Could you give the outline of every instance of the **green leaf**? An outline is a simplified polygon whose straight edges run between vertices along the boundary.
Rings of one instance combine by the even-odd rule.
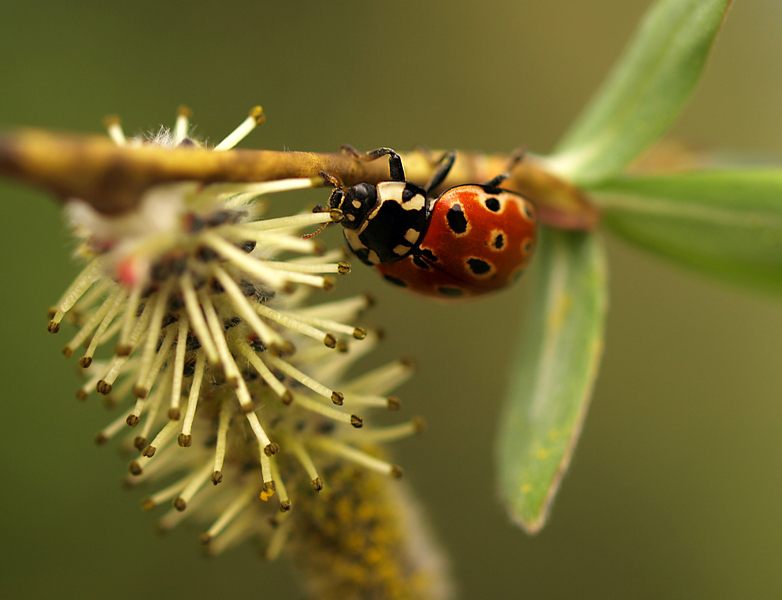
[[[602,192],[598,198],[605,211],[604,222],[617,234],[643,247],[709,273],[744,285],[778,294],[782,294],[782,169],[755,169],[708,170],[669,175],[626,177],[607,182],[592,190]]]
[[[534,299],[528,313],[513,382],[501,422],[498,450],[500,492],[512,516],[528,533],[536,533],[544,524],[551,503],[574,450],[591,396],[602,352],[607,296],[606,263],[601,241],[597,234],[543,229],[536,258],[537,266]]]
[[[570,130],[563,138],[550,158],[552,169],[582,186],[619,174],[633,160],[668,129],[686,103],[702,72],[711,47],[731,0],[662,0],[648,11],[640,28],[608,78]]]

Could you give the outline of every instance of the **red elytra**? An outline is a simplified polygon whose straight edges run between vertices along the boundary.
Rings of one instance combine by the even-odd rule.
[[[527,199],[510,191],[476,185],[463,185],[449,189],[434,201],[427,230],[416,248],[401,260],[379,264],[375,268],[388,281],[417,293],[442,298],[456,298],[473,296],[502,289],[517,279],[523,272],[534,250],[536,229],[535,208]]]

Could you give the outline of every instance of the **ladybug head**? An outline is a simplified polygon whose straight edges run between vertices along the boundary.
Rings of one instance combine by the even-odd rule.
[[[377,197],[375,186],[365,183],[360,183],[350,188],[345,189],[332,177],[321,174],[336,186],[329,199],[328,207],[341,210],[343,214],[343,219],[341,223],[346,229],[357,229],[366,219],[369,213],[376,203]]]

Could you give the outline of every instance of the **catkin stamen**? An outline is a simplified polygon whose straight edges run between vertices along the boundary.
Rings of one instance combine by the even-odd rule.
[[[50,333],[56,333],[59,329],[60,323],[66,312],[68,312],[81,297],[103,273],[104,261],[100,258],[96,258],[90,262],[76,278],[62,296],[56,305],[54,310],[54,314],[49,322],[48,329]]]
[[[166,424],[156,435],[146,448],[142,452],[143,455],[149,457],[153,456],[158,450],[160,448],[170,440],[171,440],[174,434],[179,428],[179,422],[171,420],[166,423]]]
[[[132,413],[132,408],[118,417],[108,425],[105,427],[96,435],[95,440],[96,444],[102,445],[111,439],[120,431],[126,429],[127,420]]]
[[[161,442],[157,451],[151,455],[143,454],[129,463],[129,469],[131,477],[124,479],[128,484],[134,485],[155,477],[159,473],[166,471],[171,472],[178,470],[184,466],[188,466],[182,455],[175,453],[165,451],[168,447],[172,438],[171,437]]]
[[[290,535],[292,525],[292,521],[286,520],[279,525],[270,536],[268,545],[266,549],[265,556],[266,560],[273,561],[279,557]]]
[[[268,260],[263,262],[265,267],[284,271],[291,273],[314,274],[322,273],[325,274],[348,274],[350,271],[350,266],[346,261],[341,261],[336,263],[322,262],[311,264],[292,263],[288,261],[272,261]]]
[[[366,393],[371,391],[382,394],[386,393],[407,381],[413,373],[415,369],[414,363],[408,359],[401,359],[379,367],[349,381],[342,385],[343,392],[348,393]]]
[[[201,345],[201,347],[211,365],[218,365],[220,361],[217,350],[213,341],[199,302],[196,291],[193,285],[192,278],[189,272],[185,272],[180,278],[179,282],[185,303],[185,308],[189,319]]]
[[[376,332],[370,331],[363,340],[359,342],[355,341],[347,344],[341,348],[338,347],[339,352],[332,354],[330,358],[322,360],[308,369],[311,376],[320,381],[334,381],[341,380],[345,373],[358,359],[371,351],[378,343],[379,337]]]
[[[277,270],[264,267],[261,261],[252,258],[245,252],[238,248],[215,233],[207,231],[201,236],[205,243],[237,269],[264,282],[268,286],[274,289],[285,289],[287,282],[285,275]]]
[[[281,477],[278,464],[276,460],[270,461],[271,471],[271,475],[275,483],[276,489],[279,495],[280,503],[280,512],[287,512],[291,507],[291,503],[288,496],[287,490]]]
[[[305,470],[310,478],[315,491],[321,491],[324,485],[323,481],[319,475],[311,456],[297,437],[286,439],[286,446],[290,448]]]
[[[220,535],[223,531],[249,504],[255,495],[255,490],[253,486],[247,485],[243,493],[238,494],[225,509],[221,512],[219,517],[214,522],[205,533],[200,536],[201,541],[205,544],[209,543]]]
[[[246,417],[259,443],[261,450],[261,455],[267,457],[276,453],[279,449],[278,445],[272,443],[262,426],[255,412],[246,413]]]
[[[303,323],[332,332],[341,333],[352,336],[356,339],[364,339],[367,333],[365,329],[342,323],[334,320],[302,315],[298,313],[286,313],[280,312],[284,315]]]
[[[100,303],[109,294],[111,289],[115,287],[113,281],[106,279],[100,279],[93,284],[72,307],[68,312],[73,318],[77,326],[82,324],[84,315]]]
[[[368,394],[344,393],[343,401],[346,406],[364,406],[382,408],[387,408],[391,410],[398,410],[400,407],[400,402],[395,396],[385,397],[387,396]]]
[[[104,118],[103,125],[112,141],[118,146],[123,146],[127,145],[127,140],[122,127],[120,118],[115,115],[110,115]]]
[[[169,325],[157,351],[153,362],[141,389],[134,387],[134,393],[139,397],[145,397],[152,388],[163,366],[169,358],[171,354],[171,349],[174,341],[177,335],[177,328],[171,325]],[[139,395],[139,391],[145,391],[144,396]]]
[[[223,476],[222,472],[227,446],[227,435],[232,419],[232,411],[228,402],[223,402],[221,406],[214,457],[213,472],[211,478],[213,484],[216,485],[222,481]]]
[[[237,344],[240,351],[247,359],[263,380],[270,386],[272,390],[285,404],[289,404],[292,400],[291,392],[287,388],[272,372],[251,346],[244,340],[238,338]]]
[[[76,395],[77,399],[84,400],[94,391],[95,391],[98,384],[102,379],[104,373],[101,369],[96,369],[93,375],[77,390]]]
[[[182,426],[181,432],[178,437],[178,442],[180,446],[187,447],[191,445],[192,435],[191,433],[197,405],[200,395],[200,390],[204,376],[206,359],[204,353],[197,353],[196,363],[188,398],[186,411]]]
[[[342,401],[336,401],[334,397],[341,398],[342,394],[333,390],[304,373],[284,360],[271,356],[265,357],[269,363],[284,374],[291,377],[310,389],[317,394],[340,405]]]
[[[365,452],[329,437],[321,436],[315,436],[307,440],[309,444],[325,452],[339,456],[364,467],[382,474],[401,478],[402,472],[401,468],[386,461],[375,457]]]
[[[206,547],[207,552],[212,556],[216,556],[250,538],[251,537],[260,533],[261,529],[256,511],[246,509],[238,515],[234,521],[228,525],[220,535],[212,540]]]
[[[180,494],[173,500],[173,504],[176,509],[181,512],[185,510],[188,504],[196,494],[204,485],[210,477],[212,470],[212,463],[208,462],[190,478],[187,484]]]
[[[288,259],[286,262],[297,265],[301,264],[304,265],[309,264],[337,262],[343,261],[346,259],[346,255],[344,251],[340,249],[333,249],[322,253],[318,253],[315,255],[306,255]]]
[[[134,390],[135,395],[140,398],[145,397],[149,390],[146,386],[147,377],[152,367],[156,353],[156,348],[161,330],[170,292],[173,284],[173,280],[168,280],[164,285],[149,301],[153,306],[150,322],[150,326],[147,332],[145,341],[139,365],[136,382],[137,386]]]
[[[263,480],[264,484],[260,496],[263,501],[268,501],[274,494],[276,490],[276,484],[273,478],[271,470],[271,464],[272,460],[265,450],[261,450],[260,455],[260,460]]]
[[[124,370],[128,372],[130,368],[125,369],[129,362],[129,356],[125,355],[123,356],[115,355],[105,373],[96,383],[95,388],[97,392],[104,395],[108,395],[113,390],[113,385],[120,373]],[[137,360],[132,363],[135,368],[139,362]]]
[[[166,532],[171,530],[188,517],[188,515],[193,513],[210,500],[214,492],[213,488],[201,489],[200,493],[196,494],[186,505],[187,511],[182,510],[172,507],[158,522],[158,529],[162,532]]]
[[[351,321],[356,318],[372,304],[372,299],[366,295],[359,295],[344,299],[325,303],[317,304],[307,307],[298,309],[294,312],[298,317],[307,318],[334,320],[345,322]]]
[[[189,476],[185,476],[165,488],[146,498],[142,502],[142,509],[149,511],[166,502],[172,500],[184,489],[191,477]]]
[[[180,403],[182,392],[183,375],[187,345],[187,338],[189,329],[188,318],[184,315],[180,315],[179,318],[174,361],[173,370],[172,386],[168,414],[169,419],[176,420],[180,419]]]
[[[374,443],[384,443],[396,441],[422,432],[425,428],[425,423],[422,417],[414,417],[410,421],[390,426],[364,429],[360,434],[355,436],[355,441],[363,443],[371,442]]]
[[[305,395],[301,394],[294,394],[294,400],[298,406],[310,411],[321,415],[333,420],[349,424],[357,428],[361,427],[363,423],[363,419],[357,415],[345,413],[331,406],[324,404]]]
[[[169,394],[172,378],[170,372],[161,386],[160,384],[149,398],[146,408],[147,415],[143,426],[134,443],[137,448],[143,451],[147,445],[147,441],[158,414],[160,407],[163,403],[163,398]]]
[[[208,293],[203,288],[198,294],[202,308],[206,317],[206,322],[215,345],[219,358],[219,363],[222,367],[226,378],[226,382],[233,388],[237,388],[240,374],[236,365],[230,353],[225,336],[225,332],[224,327],[217,314],[216,310]]]
[[[230,235],[242,240],[251,240],[256,242],[256,247],[278,252],[283,251],[288,251],[303,254],[321,254],[323,249],[322,245],[317,240],[307,240],[289,235],[285,234],[281,234],[269,233],[265,231],[258,231],[245,226],[236,226],[231,228]],[[325,262],[321,260],[318,262]]]
[[[256,106],[251,110],[249,115],[240,125],[218,144],[212,149],[215,151],[221,151],[228,150],[232,148],[241,141],[259,125],[265,121],[265,116],[261,106]]]
[[[173,134],[173,142],[176,147],[181,144],[187,136],[190,122],[189,121],[192,114],[189,108],[185,106],[180,106],[177,112],[177,117]]]
[[[286,315],[263,304],[257,304],[253,307],[258,314],[285,327],[322,342],[328,347],[333,348],[336,346],[336,338],[332,335],[312,326],[302,322],[293,317]]]
[[[233,306],[236,310],[239,316],[245,320],[251,328],[268,347],[273,348],[280,349],[285,345],[285,341],[279,333],[273,330],[259,318],[254,306],[242,292],[237,283],[219,266],[214,266],[213,272],[226,293]]]
[[[322,212],[312,213],[306,213],[276,218],[266,219],[242,224],[241,227],[250,228],[255,231],[271,231],[277,229],[294,229],[296,230],[315,225],[332,222],[337,222],[342,219],[341,211],[335,210]]]
[[[133,347],[129,343],[131,335],[133,331],[136,320],[136,315],[143,290],[145,286],[144,278],[140,278],[134,283],[129,296],[127,306],[122,318],[122,326],[118,342],[115,351],[119,355],[129,355],[132,351]]]
[[[127,295],[122,288],[118,288],[115,295],[113,295],[113,302],[93,335],[86,351],[79,361],[81,368],[88,368],[92,362],[95,352],[105,336],[110,340],[110,336],[107,331],[122,307]]]
[[[102,321],[113,305],[114,301],[121,292],[121,288],[117,288],[114,292],[106,297],[98,308],[89,316],[75,336],[73,337],[63,349],[63,354],[67,357],[72,356],[75,351],[89,336],[93,331]]]

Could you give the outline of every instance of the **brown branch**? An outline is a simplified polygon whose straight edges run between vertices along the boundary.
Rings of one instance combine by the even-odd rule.
[[[243,183],[295,178],[318,178],[321,170],[336,176],[349,186],[361,182],[376,183],[388,179],[388,166],[385,160],[365,162],[340,153],[285,152],[264,150],[245,150],[215,151],[197,147],[170,148],[158,146],[119,147],[103,136],[68,135],[28,129],[0,135],[0,174],[43,188],[63,201],[78,197],[106,215],[118,215],[134,208],[146,190],[155,185],[180,181],[196,181],[204,183]],[[542,220],[554,226],[572,229],[588,229],[594,227],[599,217],[597,210],[581,190],[545,171],[531,156],[517,164],[504,187],[523,193],[536,203]],[[507,168],[509,157],[461,152],[444,186],[487,181]],[[408,180],[424,184],[432,172],[432,162],[423,152],[402,154]]]

